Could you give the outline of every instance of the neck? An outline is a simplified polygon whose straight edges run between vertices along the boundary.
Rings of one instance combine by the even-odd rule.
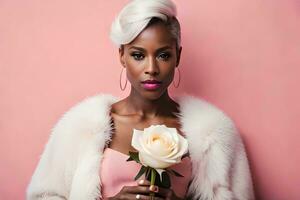
[[[128,113],[133,113],[138,115],[144,118],[151,118],[159,116],[168,115],[169,115],[173,112],[177,112],[177,108],[178,104],[173,100],[169,97],[168,90],[158,98],[153,100],[152,99],[148,99],[142,96],[137,92],[133,89],[132,88],[130,94],[126,99],[127,105],[126,105]]]

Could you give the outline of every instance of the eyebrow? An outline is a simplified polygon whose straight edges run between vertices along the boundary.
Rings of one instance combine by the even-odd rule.
[[[145,49],[141,47],[136,46],[132,46],[128,49],[134,49],[139,50],[145,52]],[[156,50],[158,51],[162,51],[167,49],[171,49],[172,47],[168,45],[166,46],[164,46]]]

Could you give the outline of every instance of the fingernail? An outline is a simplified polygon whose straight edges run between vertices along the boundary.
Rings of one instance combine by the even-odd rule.
[[[152,185],[151,185],[149,189],[153,192],[156,192],[157,193],[159,189],[158,186]]]
[[[144,184],[144,180],[141,180],[137,183],[141,184]]]

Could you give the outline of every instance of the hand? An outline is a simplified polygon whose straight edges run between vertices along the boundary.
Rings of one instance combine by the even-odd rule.
[[[139,181],[137,186],[124,186],[119,193],[112,197],[109,197],[108,200],[134,200],[138,199],[143,200],[150,200],[150,193],[156,191],[152,190],[156,188],[150,188],[150,182],[145,180],[140,180],[142,181]],[[163,200],[166,199],[158,196],[157,196],[153,199],[158,200]]]
[[[172,189],[160,188],[162,187],[154,186],[150,186],[150,182],[146,180],[142,180],[138,183],[140,187],[141,186],[148,187],[151,192],[155,192],[155,197],[154,199],[174,200],[183,200],[182,198],[178,197]],[[147,199],[149,198],[144,198]]]

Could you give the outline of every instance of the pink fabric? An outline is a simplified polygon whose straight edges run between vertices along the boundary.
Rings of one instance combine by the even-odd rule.
[[[133,186],[137,185],[137,181],[134,181],[134,178],[140,169],[141,165],[133,161],[128,162],[127,160],[129,156],[110,148],[106,148],[104,151],[101,167],[100,174],[102,185],[102,191],[103,199],[107,199],[107,198],[115,195],[121,190],[123,186]],[[191,162],[189,157],[185,157],[181,163],[171,166],[170,168],[175,170],[185,177],[177,177],[173,175],[170,175],[172,186],[172,188],[178,197],[184,197],[186,193],[188,184],[191,178]],[[139,178],[142,179],[143,177]]]

